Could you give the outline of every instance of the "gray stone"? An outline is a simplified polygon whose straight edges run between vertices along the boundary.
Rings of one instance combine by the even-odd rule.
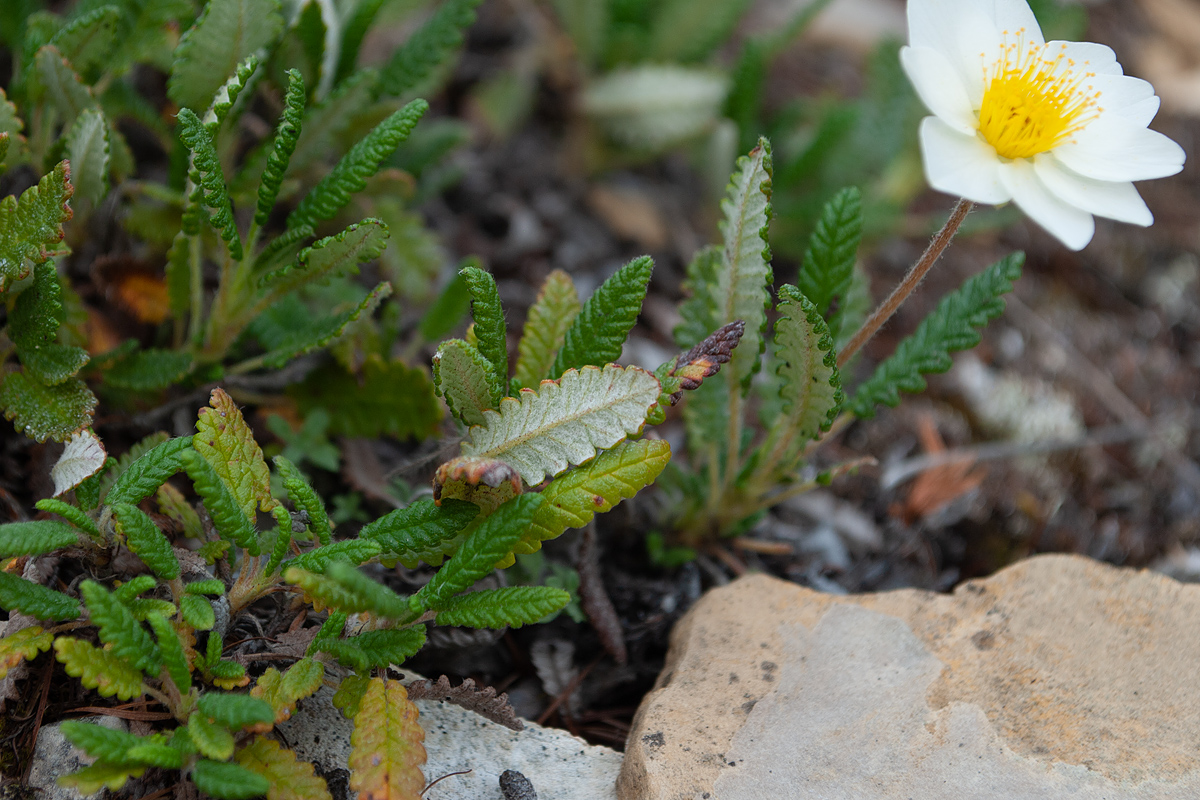
[[[28,780],[29,787],[41,790],[38,796],[41,800],[83,800],[86,796],[73,787],[59,787],[56,778],[76,772],[90,764],[93,760],[69,742],[61,732],[61,721],[41,727],[39,731]],[[128,731],[128,724],[123,720],[113,716],[105,715],[80,719],[113,730]],[[103,790],[102,794],[89,796],[93,798],[108,796],[108,790]]]
[[[498,777],[507,770],[517,770],[530,780],[540,800],[615,800],[622,755],[608,748],[591,745],[560,730],[545,728],[526,721],[524,731],[513,731],[459,707],[440,701],[418,700],[419,720],[426,733],[424,744],[429,759],[423,769],[427,783],[448,774],[471,769],[469,774],[451,776],[434,785],[424,796],[426,800],[503,800]],[[303,702],[289,721],[278,726],[280,732],[301,758],[311,761],[327,772],[346,768],[353,725],[331,703],[332,691],[323,687],[316,696]]]

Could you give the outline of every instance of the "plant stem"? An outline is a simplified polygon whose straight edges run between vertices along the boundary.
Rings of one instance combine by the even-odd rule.
[[[925,251],[900,283],[862,326],[838,356],[837,364],[840,369],[872,338],[916,288],[951,241],[974,204],[971,200],[959,199],[947,221],[934,237]]]

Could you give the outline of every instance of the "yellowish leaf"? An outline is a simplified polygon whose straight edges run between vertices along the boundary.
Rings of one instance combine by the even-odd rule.
[[[283,673],[273,668],[268,669],[258,680],[250,695],[262,699],[269,703],[275,711],[275,722],[279,723],[289,719],[298,701],[312,695],[320,688],[325,673],[322,663],[312,658],[305,658],[298,661]]]
[[[53,634],[46,632],[39,626],[33,626],[19,631],[0,640],[0,679],[4,678],[9,670],[23,660],[35,658],[39,653],[49,649],[53,641]]]
[[[278,504],[270,494],[270,475],[261,450],[236,403],[221,388],[215,388],[211,394],[209,407],[201,409],[197,423],[197,433],[193,438],[193,446],[213,468],[229,488],[239,506],[252,522],[256,517],[256,506],[267,513]]]
[[[258,736],[247,746],[240,749],[233,758],[239,765],[267,779],[271,785],[266,795],[268,800],[333,800],[324,779],[316,775],[312,763],[298,760],[294,752],[284,748],[274,740]]]
[[[418,721],[418,711],[399,682],[373,677],[354,717],[355,728],[351,738],[351,751],[348,762],[351,771],[350,788],[358,792],[358,800],[420,800],[425,781],[420,767],[425,763],[424,732]]]

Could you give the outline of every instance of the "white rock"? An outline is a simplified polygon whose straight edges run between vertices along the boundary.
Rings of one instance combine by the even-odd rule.
[[[447,702],[416,700],[426,737],[424,744],[429,758],[423,770],[427,783],[454,772],[472,770],[468,775],[454,775],[436,784],[424,796],[426,800],[502,800],[498,777],[506,770],[518,770],[532,782],[540,800],[616,800],[616,779],[622,765],[622,754],[605,747],[593,746],[565,732],[526,722],[524,731],[515,732]],[[299,756],[318,765],[324,770],[345,769],[353,726],[331,703],[332,691],[323,687],[315,697],[303,702],[291,719],[277,727]]]
[[[59,787],[56,778],[76,772],[94,761],[67,740],[61,731],[61,722],[43,726],[40,730],[34,751],[28,781],[28,787],[40,790],[38,794],[39,800],[82,800],[86,797],[104,797],[110,793],[106,790],[101,794],[89,796],[83,794],[73,787]],[[128,731],[128,724],[123,720],[114,716],[103,715],[80,719],[112,730]]]

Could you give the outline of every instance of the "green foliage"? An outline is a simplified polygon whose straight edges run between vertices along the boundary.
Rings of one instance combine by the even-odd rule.
[[[862,238],[863,222],[861,191],[852,186],[840,191],[827,203],[811,237],[797,281],[799,290],[827,320],[831,335],[839,339],[853,279],[857,252]]]
[[[491,572],[525,534],[543,501],[539,494],[525,494],[512,499],[501,506],[468,535],[456,553],[410,601],[415,610],[439,610],[445,607],[451,598]]]
[[[213,721],[233,731],[258,725],[271,725],[274,721],[274,711],[270,704],[260,699],[240,694],[218,693],[209,692],[201,696],[198,703],[199,711]]]
[[[0,200],[0,292],[5,291],[13,282],[24,279],[30,272],[30,262],[41,263],[66,251],[59,246],[64,237],[63,224],[73,216],[68,202],[74,191],[67,162],[61,162],[35,186],[26,189],[19,199],[11,195]]]
[[[191,595],[186,595],[180,599],[180,613],[185,622],[197,630],[211,630],[215,625],[216,620],[215,613],[210,601],[205,598]]]
[[[53,263],[41,263],[34,268],[33,282],[17,296],[10,318],[10,335],[20,357],[31,377],[49,386],[61,384],[79,371],[89,360],[88,353],[80,348],[57,344],[58,330],[66,318],[62,303],[62,289]]]
[[[210,222],[228,245],[231,257],[237,261],[243,258],[243,248],[221,166],[216,152],[213,131],[209,129],[190,108],[182,108],[178,115],[181,139],[192,152],[193,165],[198,177],[198,185],[201,192],[200,201],[214,212]]]
[[[77,528],[83,531],[93,538],[98,540],[103,538],[101,533],[95,522],[82,509],[55,498],[45,498],[39,501],[34,505],[38,510],[56,514],[68,520]],[[1,526],[0,531],[4,530]]]
[[[65,441],[79,431],[90,426],[97,399],[82,381],[72,378],[53,386],[47,385],[22,372],[14,372],[6,375],[0,388],[0,404],[7,419],[11,420],[16,428],[27,436],[41,442],[48,438],[58,441]]]
[[[177,437],[154,446],[127,466],[120,474],[107,493],[106,499],[109,504],[136,504],[152,494],[171,477],[183,469],[183,453],[192,449],[191,437]]]
[[[161,663],[161,657],[157,647],[127,607],[99,583],[86,579],[80,585],[80,592],[89,613],[89,621],[96,626],[101,640],[113,655],[126,660],[136,668],[155,675]]]
[[[31,626],[20,630],[10,635],[0,639],[0,679],[4,678],[10,669],[25,660],[30,660],[37,657],[40,652],[44,652],[52,646],[54,639],[53,633],[46,631],[39,626]]]
[[[17,611],[41,620],[64,620],[75,619],[81,613],[78,601],[61,593],[6,572],[0,572],[0,607],[8,611]]]
[[[57,660],[62,663],[68,675],[78,678],[85,688],[96,690],[103,697],[117,696],[120,700],[126,701],[143,694],[142,672],[128,661],[111,650],[97,648],[85,641],[66,637],[59,637],[53,642]]]
[[[188,717],[187,724],[188,736],[200,754],[206,757],[223,761],[228,759],[232,756],[235,746],[235,740],[232,732],[224,726],[210,719],[207,715],[200,711],[195,711]]]
[[[478,628],[497,628],[516,627],[537,622],[565,607],[571,599],[570,594],[562,589],[545,586],[537,587],[520,586],[473,592],[450,598],[438,612],[436,620],[439,625],[468,626]]]
[[[193,27],[184,34],[175,52],[168,88],[169,97],[185,110],[202,111],[208,107],[225,80],[249,56],[273,43],[283,27],[283,18],[278,0],[210,0]]]
[[[417,86],[462,43],[463,33],[475,20],[475,9],[482,0],[446,0],[437,9],[427,22],[400,48],[393,55],[381,71],[378,86],[381,93],[396,96],[403,94]]]
[[[333,800],[324,780],[314,774],[313,764],[297,760],[293,751],[284,748],[273,740],[258,735],[249,745],[241,747],[235,755],[235,761],[241,766],[265,779],[269,785],[268,794],[269,800],[283,800],[289,798],[308,800]]]
[[[192,772],[192,779],[201,791],[219,800],[246,800],[266,794],[271,786],[267,778],[252,771],[238,764],[223,762],[202,758],[196,764]]]
[[[277,456],[272,460],[282,479],[284,487],[294,506],[308,515],[308,529],[314,533],[321,545],[329,545],[332,528],[324,504],[296,466],[283,456]]]
[[[99,109],[86,109],[77,117],[66,139],[66,147],[73,174],[73,181],[78,199],[94,205],[107,193],[111,157],[107,122]]]
[[[378,285],[357,305],[347,311],[335,314],[308,318],[302,327],[290,330],[282,337],[271,342],[269,351],[255,361],[268,369],[280,369],[296,358],[327,346],[342,337],[350,326],[361,319],[368,319],[382,301],[392,294],[392,286],[386,282]]]
[[[452,339],[442,343],[433,359],[433,374],[435,387],[453,414],[468,425],[481,425],[485,423],[484,409],[495,408],[501,395],[496,389],[496,372],[493,364],[475,345],[460,339]]]
[[[144,738],[123,731],[110,729],[94,724],[72,720],[67,720],[59,727],[65,738],[88,755],[96,759],[122,765],[129,765],[128,751],[145,743]]]
[[[185,378],[192,370],[194,363],[192,356],[189,352],[160,349],[149,349],[136,352],[120,360],[104,373],[105,384],[116,388],[137,391],[155,391],[165,389],[177,384]]]
[[[411,616],[407,599],[367,577],[346,561],[332,561],[328,565],[323,576],[292,567],[287,570],[284,576],[288,582],[299,586],[309,596],[315,599],[320,606],[331,607],[346,613],[359,613],[368,612],[377,617],[404,620]]]
[[[124,536],[129,547],[156,575],[164,580],[172,580],[179,577],[181,569],[179,562],[172,549],[170,542],[149,516],[133,505],[116,504],[110,506],[116,519],[116,527],[119,534]]]
[[[427,341],[435,341],[449,335],[468,313],[470,306],[470,293],[465,281],[457,271],[453,278],[444,288],[421,320],[419,330],[422,338]]]
[[[282,674],[274,668],[270,668],[258,679],[254,688],[251,692],[252,696],[262,699],[270,705],[274,711],[274,722],[278,723],[287,720],[294,710],[297,702],[316,693],[321,686],[325,672],[323,663],[313,658],[306,657],[297,661]]]
[[[647,291],[653,267],[653,260],[645,255],[630,262],[603,283],[583,305],[565,333],[562,347],[558,352],[548,378],[560,378],[568,369],[581,369],[588,365],[602,366],[618,359],[625,341],[636,320]]]
[[[306,91],[303,77],[297,69],[288,70],[288,87],[284,102],[284,109],[277,128],[275,138],[259,186],[254,223],[260,227],[266,224],[274,206],[301,132],[306,101]]]
[[[391,155],[397,146],[407,139],[413,128],[428,109],[428,103],[423,100],[414,100],[384,120],[352,148],[330,172],[301,202],[288,218],[288,227],[293,228],[306,225],[315,226],[318,222],[330,218],[348,203],[351,195],[366,187],[366,179],[375,173],[384,159]]]
[[[657,61],[683,63],[699,61],[707,57],[731,34],[739,19],[749,6],[749,0],[665,0],[656,16],[651,37],[650,58]]]
[[[345,665],[360,671],[400,664],[420,650],[425,643],[425,626],[417,626],[412,628],[375,630],[344,639],[325,638],[316,640],[313,645],[317,650],[328,653]]]
[[[501,398],[508,394],[508,366],[507,333],[504,315],[495,281],[491,275],[476,267],[468,267],[460,271],[472,298],[471,307],[478,350],[486,360],[489,370],[489,382],[491,386],[491,403],[484,407],[491,408],[498,404]]]
[[[397,438],[420,437],[432,435],[442,414],[430,380],[423,370],[409,367],[399,361],[386,361],[373,355],[366,359],[359,376],[337,367],[315,371],[293,392],[305,417],[316,408],[324,408],[331,415],[329,434],[367,438],[384,435]]]
[[[574,284],[569,275],[561,270],[554,270],[547,277],[534,304],[530,307],[518,349],[518,358],[512,383],[514,390],[524,387],[533,388],[546,378],[550,377],[557,356],[564,343],[567,331],[580,311],[580,304]]]
[[[147,620],[154,632],[164,665],[171,680],[181,694],[186,694],[191,689],[191,673],[189,663],[181,639],[165,616],[155,613],[147,614]]]
[[[898,406],[900,391],[917,392],[926,389],[924,374],[945,372],[953,365],[949,353],[975,346],[981,340],[979,329],[1002,312],[1004,307],[1003,295],[1011,291],[1013,282],[1019,278],[1024,260],[1024,253],[1014,253],[967,280],[959,289],[945,297],[931,314],[923,320],[914,333],[899,344],[892,356],[878,366],[872,377],[859,386],[848,408],[859,418],[873,418],[876,405]]]
[[[478,507],[472,503],[453,499],[442,499],[440,506],[427,498],[392,512],[365,526],[360,532],[360,537],[377,543],[381,549],[381,559],[398,561],[412,569],[420,560],[439,565],[445,554],[442,546],[456,537],[479,513]]]
[[[348,539],[315,549],[284,562],[284,571],[293,568],[310,571],[323,572],[330,563],[338,560],[347,561],[354,564],[361,564],[380,554],[381,549],[378,543],[368,539]]]
[[[293,292],[307,285],[334,277],[357,273],[358,265],[378,258],[387,245],[388,229],[380,220],[368,219],[350,226],[341,233],[321,240],[301,252],[294,264],[267,275],[260,282],[274,295]]]
[[[197,492],[201,497],[213,521],[214,527],[221,538],[246,549],[252,555],[260,555],[260,547],[256,533],[251,523],[226,484],[206,459],[193,449],[180,451],[179,457]]]
[[[77,532],[69,526],[54,521],[36,521],[12,523],[0,525],[0,560],[18,556],[39,555],[80,543]]]
[[[467,456],[500,459],[511,465],[530,486],[540,483],[548,474],[553,477],[572,465],[581,464],[594,457],[597,451],[613,447],[628,435],[640,432],[650,408],[657,402],[660,386],[654,376],[636,367],[623,368],[610,363],[605,368],[586,367],[581,371],[570,370],[557,381],[542,383],[536,391],[523,391],[520,398],[505,398],[497,411],[487,411],[485,425],[472,429],[470,441],[463,444],[462,453]]]

